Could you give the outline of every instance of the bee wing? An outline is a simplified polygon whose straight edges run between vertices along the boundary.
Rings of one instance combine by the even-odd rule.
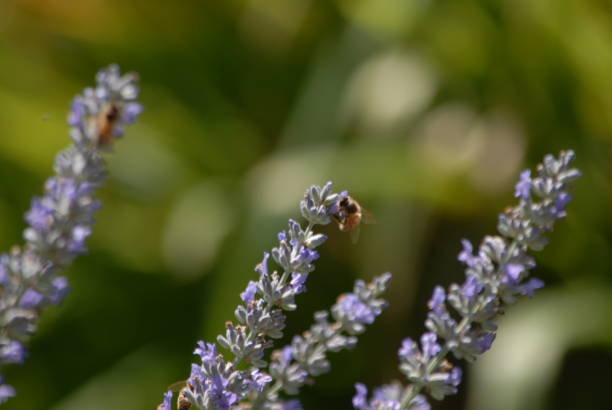
[[[187,381],[185,380],[181,380],[183,381],[178,381],[168,386],[167,390],[169,390],[175,393],[177,393],[181,391],[185,386],[186,388]]]
[[[352,228],[349,232],[349,234],[352,244],[356,244],[358,241],[360,233],[360,224],[358,224]]]
[[[367,224],[376,224],[377,222],[376,218],[373,213],[368,210],[361,207],[362,223]]]

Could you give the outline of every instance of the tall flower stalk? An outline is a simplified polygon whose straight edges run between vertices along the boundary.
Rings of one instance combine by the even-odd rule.
[[[70,134],[73,144],[56,155],[54,167],[55,174],[46,181],[43,196],[34,198],[30,210],[24,215],[28,225],[23,234],[26,244],[13,247],[10,252],[0,255],[0,366],[23,362],[26,356],[24,344],[35,331],[38,317],[47,306],[59,304],[68,292],[67,278],[58,275],[79,255],[86,252],[85,240],[91,234],[95,211],[100,208],[100,203],[93,196],[95,191],[106,179],[106,165],[100,151],[110,150],[114,140],[122,136],[124,126],[133,123],[142,110],[142,106],[136,101],[139,92],[136,75],[132,73],[121,75],[117,65],[112,65],[96,74],[96,88],[86,87],[82,94],[74,98],[68,118]],[[0,403],[15,395],[15,390],[2,382],[0,389]]]
[[[445,396],[456,393],[461,380],[461,369],[450,362],[447,357],[451,353],[457,358],[472,362],[489,349],[495,337],[496,325],[493,321],[522,296],[531,297],[535,291],[544,285],[541,280],[529,277],[529,271],[535,267],[535,260],[528,254],[529,250],[539,251],[548,243],[544,235],[552,229],[555,221],[566,216],[565,207],[572,197],[568,192],[569,184],[580,176],[580,171],[570,167],[574,157],[573,151],[562,151],[557,159],[548,154],[537,168],[537,175],[532,178],[530,169],[522,172],[515,188],[515,195],[519,200],[518,205],[508,209],[499,216],[498,227],[499,236],[485,236],[475,255],[471,242],[462,240],[463,249],[457,259],[466,266],[464,283],[460,285],[452,284],[447,291],[440,286],[436,287],[428,304],[429,311],[425,325],[428,331],[421,336],[420,344],[409,338],[404,339],[398,353],[401,371],[410,383],[406,386],[396,382],[375,389],[371,398],[367,398],[367,387],[357,382],[353,405],[357,410],[428,410],[430,406],[423,392],[437,400],[442,400]]]
[[[285,404],[296,408],[297,401],[283,402],[278,397],[279,389],[294,393],[309,375],[321,374],[329,365],[322,356],[315,357],[310,350],[313,346],[321,354],[327,349],[334,350],[350,347],[355,344],[354,336],[343,336],[342,330],[354,335],[363,331],[364,324],[372,322],[386,303],[377,297],[385,288],[390,276],[383,276],[370,285],[358,282],[353,293],[344,296],[333,308],[336,323],[328,324],[323,314],[319,314],[311,332],[295,338],[292,345],[274,354],[268,373],[261,370],[269,366],[264,352],[272,346],[272,339],[282,338],[285,325],[285,312],[296,309],[295,297],[306,290],[305,284],[308,276],[315,268],[313,262],[320,257],[316,249],[326,241],[326,235],[314,231],[315,226],[329,224],[341,211],[339,202],[348,196],[346,192],[332,193],[332,185],[329,181],[324,187],[314,186],[307,190],[300,204],[301,215],[309,222],[304,229],[297,221],[289,220],[288,230],[278,233],[279,244],[269,253],[264,253],[262,262],[255,267],[259,279],[250,281],[240,296],[242,303],[234,310],[237,323],[227,322],[225,333],[217,337],[217,344],[199,341],[194,353],[200,357],[200,363],[192,364],[191,373],[179,393],[177,405],[178,409],[188,409],[194,406],[200,409],[227,409],[240,406],[250,408],[286,408]],[[164,400],[158,409],[171,410],[172,394],[170,390],[164,396]],[[270,271],[268,266],[270,255],[281,271]],[[229,361],[218,351],[218,346],[229,352]]]
[[[354,348],[357,342],[357,336],[365,331],[367,325],[372,324],[376,318],[388,304],[381,296],[386,290],[391,277],[389,272],[374,278],[372,282],[367,284],[360,280],[356,281],[352,292],[341,295],[330,310],[334,321],[330,323],[330,314],[325,311],[316,312],[314,316],[315,322],[308,331],[293,337],[291,344],[273,352],[271,362],[268,370],[274,381],[251,398],[254,408],[287,410],[302,408],[297,399],[286,401],[279,397],[280,392],[290,395],[296,395],[304,384],[312,382],[315,377],[330,371],[331,366],[327,358],[327,353]]]

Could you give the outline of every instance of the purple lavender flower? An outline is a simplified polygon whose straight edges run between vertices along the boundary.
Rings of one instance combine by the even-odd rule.
[[[25,359],[27,354],[24,347],[22,343],[14,340],[10,340],[6,345],[0,346],[0,358],[2,361],[2,363],[9,364],[21,364]]]
[[[32,289],[27,289],[22,296],[19,302],[19,306],[25,308],[35,308],[43,299],[43,295],[38,292]]]
[[[127,124],[131,124],[135,122],[138,116],[142,113],[143,109],[142,105],[138,103],[126,103],[124,107],[123,113],[121,118],[123,122]]]
[[[372,396],[372,407],[393,410],[399,409],[399,402],[401,398],[401,387],[397,384],[388,384],[374,389]]]
[[[479,352],[477,353],[482,354],[489,350],[492,344],[496,337],[496,333],[486,333],[476,341],[476,345],[477,345]]]
[[[374,322],[375,314],[365,303],[361,302],[357,296],[353,294],[347,294],[339,302],[337,311],[338,315],[346,318],[351,321],[363,324],[370,324]]]
[[[26,244],[0,256],[0,321],[2,325],[0,335],[0,363],[21,363],[26,355],[21,342],[29,338],[36,328],[36,322],[41,311],[49,305],[58,305],[68,292],[67,279],[57,276],[58,271],[68,266],[76,256],[86,252],[85,240],[91,234],[95,212],[101,205],[93,198],[94,191],[105,181],[106,167],[100,149],[109,147],[111,139],[102,144],[103,125],[118,126],[134,121],[141,109],[136,101],[138,90],[134,73],[121,76],[117,66],[113,65],[98,72],[96,92],[89,88],[73,100],[68,118],[73,145],[57,154],[54,165],[55,175],[49,178],[44,185],[44,196],[32,199],[30,210],[25,213],[25,219],[28,225],[23,234]],[[16,394],[11,386],[0,384],[0,403]],[[109,125],[103,115],[112,107],[118,119]]]
[[[356,394],[352,400],[353,405],[355,409],[364,410],[369,408],[367,397],[368,392],[367,388],[364,384],[360,383],[355,383]]]
[[[209,348],[203,357],[207,357],[200,367],[193,363],[190,377],[187,381],[187,387],[182,389],[181,393],[186,399],[200,408],[211,409],[228,409],[239,400],[239,396],[235,390],[242,388],[243,379],[232,378],[233,370],[231,363],[225,363],[221,355],[217,355],[215,358],[210,357],[211,350]]]
[[[306,288],[305,283],[308,277],[308,275],[304,273],[293,272],[291,277],[291,281],[290,284],[293,289],[293,290],[296,295],[302,293],[306,291]]]
[[[255,295],[257,291],[257,283],[254,281],[249,281],[249,283],[246,288],[244,292],[242,292],[240,296],[243,301],[248,304],[249,303],[254,300]]]
[[[329,324],[327,312],[318,312],[315,316],[316,323],[306,333],[294,337],[291,344],[273,352],[268,374],[254,367],[248,370],[235,370],[240,358],[254,365],[258,365],[259,361],[251,357],[264,348],[249,344],[245,327],[228,324],[226,334],[218,339],[220,345],[231,351],[236,356],[232,362],[226,362],[217,351],[215,344],[200,342],[194,353],[201,357],[201,365],[193,364],[191,374],[181,394],[193,405],[201,409],[220,409],[231,408],[246,399],[252,403],[253,407],[282,410],[302,409],[298,400],[282,400],[278,394],[281,390],[288,394],[297,394],[300,388],[312,377],[328,371],[330,366],[325,355],[327,351],[337,351],[355,346],[356,338],[350,334],[355,328],[348,323],[353,320],[358,326],[363,326],[358,317],[336,316],[337,322]],[[386,274],[374,279],[369,285],[360,280],[356,282],[353,292],[343,297],[332,307],[332,311],[336,311],[343,300],[355,298],[376,317],[386,305],[386,302],[378,297],[386,290],[391,274]],[[237,316],[240,322],[249,322],[249,314],[253,317],[265,307],[256,307],[262,303],[261,299],[254,299],[248,302],[251,308],[237,310]],[[264,255],[264,259],[256,271],[266,273],[260,275],[260,281],[268,277],[266,264],[268,256]],[[264,342],[261,338],[256,338],[255,344]],[[249,326],[256,326],[257,319],[252,319],[253,323]],[[257,289],[267,289],[264,285]]]
[[[367,393],[367,387],[360,383],[356,383],[355,386],[357,392],[353,399],[353,405],[355,409],[362,410],[401,410],[400,402],[403,394],[403,387],[398,383],[394,383],[382,386],[373,390],[372,398],[368,400]],[[431,408],[425,397],[421,395],[416,395],[405,408],[412,410],[430,410]]]
[[[163,401],[157,408],[157,410],[172,410],[172,406],[171,402],[173,394],[172,391],[168,391],[164,394],[164,398]]]
[[[471,243],[466,239],[462,239],[461,241],[463,249],[458,256],[458,260],[466,265],[471,267],[477,263],[478,261],[477,257],[474,257],[473,252],[473,247]]]
[[[530,298],[533,297],[534,291],[541,288],[544,286],[544,282],[536,278],[531,278],[527,281],[517,287],[519,293]]]
[[[444,289],[440,286],[436,286],[433,293],[432,297],[428,303],[429,309],[438,314],[442,313],[442,309],[444,305],[443,306],[446,296]]]
[[[343,191],[339,194],[331,193],[331,183],[329,182],[322,187],[314,186],[312,187],[306,192],[304,200],[300,204],[300,209],[303,217],[311,223],[317,225],[315,224],[325,225],[331,223],[331,216],[338,212],[339,203],[341,199],[348,196],[347,192]]]
[[[268,252],[264,252],[264,254],[262,262],[256,265],[255,270],[257,272],[262,276],[268,276],[268,270],[267,265],[270,255]],[[279,240],[281,240],[280,237]]]
[[[421,337],[421,344],[423,352],[423,359],[427,361],[441,351],[441,347],[437,342],[437,338],[436,334],[432,332],[427,332],[429,333],[424,333]]]
[[[94,146],[99,149],[108,149],[115,138],[122,136],[125,125],[133,123],[142,111],[142,107],[136,100],[139,93],[136,74],[132,73],[122,75],[117,65],[111,65],[106,69],[99,72],[96,77],[97,84],[96,88],[86,88],[82,95],[75,97],[71,107],[71,111],[68,116],[68,124],[72,127],[71,136],[76,146]]]
[[[413,410],[430,410],[431,408],[424,395],[417,395],[412,399],[408,405],[408,409]]]
[[[293,400],[289,400],[282,403],[280,407],[280,410],[303,410],[303,409],[299,400]]]
[[[535,267],[535,263],[527,250],[541,250],[547,241],[543,234],[551,231],[555,220],[565,217],[565,208],[572,196],[567,192],[570,183],[580,176],[580,172],[569,167],[575,155],[571,150],[560,153],[558,160],[548,154],[537,168],[537,176],[533,177],[530,170],[523,171],[515,188],[515,197],[520,199],[518,205],[505,211],[499,218],[498,231],[503,236],[486,236],[475,253],[472,244],[464,239],[457,259],[466,266],[465,272],[466,278],[462,285],[452,284],[447,292],[441,287],[436,287],[428,304],[430,310],[425,325],[430,331],[421,336],[421,348],[410,338],[405,338],[399,351],[400,369],[411,383],[407,386],[399,388],[400,393],[388,402],[375,397],[367,401],[367,391],[364,385],[357,385],[357,393],[353,400],[354,408],[361,410],[389,408],[406,409],[429,409],[429,403],[418,393],[424,389],[434,399],[441,400],[447,395],[456,393],[462,377],[461,369],[451,364],[445,357],[452,352],[457,359],[474,360],[489,349],[495,338],[495,318],[521,296],[532,296],[534,291],[544,285],[539,279],[529,277],[529,271]],[[447,305],[454,307],[455,315],[449,312]]]
[[[521,172],[519,181],[516,185],[515,190],[515,197],[520,198],[524,200],[528,200],[530,196],[531,186],[531,180],[530,176],[532,171],[528,169],[522,172]]]
[[[516,263],[510,263],[505,266],[504,279],[508,282],[515,283],[519,281],[522,273],[525,271],[525,267],[523,265]]]
[[[398,355],[405,358],[410,361],[417,360],[420,354],[417,344],[410,338],[405,338],[402,342],[400,349],[398,351]]]
[[[453,394],[456,390],[457,380],[460,379],[460,370],[454,366],[449,372],[449,365],[432,362],[443,349],[438,343],[436,334],[431,331],[422,335],[421,340],[421,350],[414,341],[409,338],[405,338],[398,353],[400,361],[400,369],[411,382],[421,384],[426,388],[434,398],[440,399],[449,394]]]
[[[80,126],[81,122],[86,114],[86,106],[80,98],[76,98],[72,101],[70,110],[68,115],[67,122],[69,126],[73,127]]]
[[[47,296],[51,304],[58,305],[69,292],[68,283],[67,279],[64,277],[56,277],[51,280],[51,283],[48,289]]]
[[[364,324],[371,324],[387,304],[380,296],[387,288],[391,275],[387,273],[375,278],[371,283],[367,284],[360,280],[356,281],[353,292],[340,297],[331,309],[332,314],[336,322],[330,323],[328,313],[323,311],[315,313],[315,324],[311,326],[309,330],[300,335],[294,336],[291,344],[280,350],[273,352],[269,372],[275,381],[273,385],[262,392],[255,398],[255,403],[262,403],[264,408],[278,408],[283,401],[278,396],[278,392],[282,391],[291,395],[297,394],[302,386],[314,377],[329,371],[331,366],[327,358],[327,352],[336,352],[341,350],[353,348],[358,340],[354,335],[365,331]]]
[[[9,278],[8,264],[7,259],[8,261],[8,256],[6,255],[0,255],[0,285],[2,285],[6,283]]]
[[[194,354],[199,355],[201,358],[202,362],[209,362],[215,359],[218,354],[215,343],[204,343],[202,340],[197,342],[198,347],[194,350]]]
[[[52,224],[53,220],[53,208],[46,206],[40,198],[36,198],[32,200],[31,209],[27,212],[25,217],[27,222],[36,229],[46,229]]]
[[[280,362],[284,365],[288,365],[290,363],[293,358],[293,354],[291,345],[287,345],[279,351],[278,357]]]
[[[340,296],[337,303],[332,308],[332,314],[335,320],[342,325],[342,328],[352,335],[361,334],[365,329],[365,325],[373,323],[375,319],[387,305],[386,301],[377,297],[385,290],[391,277],[390,273],[386,273],[376,278],[370,285],[366,285],[362,280],[357,280],[352,293]]]
[[[554,200],[553,210],[553,214],[558,218],[563,218],[565,215],[565,208],[567,204],[571,201],[572,197],[569,193],[561,192]]]
[[[262,372],[258,369],[252,369],[251,372],[252,387],[258,392],[262,392],[266,386],[273,380],[271,376],[267,374]]]
[[[482,290],[483,286],[478,280],[476,276],[472,275],[467,275],[466,279],[463,284],[461,288],[461,292],[462,296],[468,300],[472,301]]]
[[[215,374],[210,377],[210,384],[208,390],[209,397],[215,409],[230,409],[232,405],[236,403],[239,399],[237,394],[227,390],[228,384],[228,379],[219,374]]]
[[[314,226],[331,223],[330,213],[341,195],[331,193],[331,182],[322,187],[314,186],[307,190],[299,206],[308,224],[305,229],[297,222],[289,219],[288,230],[278,233],[279,244],[269,253],[265,252],[261,261],[254,269],[259,275],[258,279],[250,282],[240,296],[243,303],[236,308],[235,314],[238,324],[227,322],[225,334],[217,336],[217,344],[233,356],[232,360],[226,362],[222,354],[218,354],[215,344],[199,342],[195,352],[201,359],[201,364],[193,364],[190,378],[182,394],[191,404],[201,409],[231,408],[243,400],[266,395],[268,384],[273,380],[271,375],[258,370],[268,364],[264,359],[265,350],[273,344],[270,340],[282,337],[285,324],[284,311],[296,309],[295,297],[306,290],[305,283],[309,275],[314,269],[313,263],[319,256],[315,248],[324,243],[327,236],[313,232]],[[297,369],[292,376],[301,386],[308,374],[305,370]],[[294,402],[275,401],[274,408],[299,408]],[[268,271],[269,256],[282,268],[282,273]],[[294,350],[285,350],[278,362],[290,362],[293,358]],[[242,370],[246,365],[251,366],[250,370]],[[140,112],[135,106],[134,113]],[[374,305],[373,310],[381,308]]]
[[[0,377],[0,404],[5,402],[10,398],[14,397],[16,393],[13,387],[4,383],[4,378]]]

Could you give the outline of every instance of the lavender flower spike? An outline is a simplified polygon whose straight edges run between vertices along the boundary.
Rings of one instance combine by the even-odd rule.
[[[217,345],[200,341],[195,352],[201,359],[201,363],[192,365],[191,374],[179,396],[179,404],[188,403],[200,409],[229,409],[247,398],[259,395],[272,380],[271,376],[261,371],[268,363],[264,358],[265,350],[272,346],[272,340],[282,337],[285,319],[284,311],[296,309],[295,297],[306,290],[305,281],[314,268],[314,261],[320,256],[315,249],[326,241],[326,236],[312,231],[315,226],[331,223],[333,214],[338,213],[338,202],[348,194],[331,193],[332,184],[329,182],[322,187],[314,186],[307,190],[300,204],[301,214],[309,222],[305,230],[297,221],[289,220],[289,229],[278,234],[279,244],[269,253],[264,253],[262,262],[255,267],[259,278],[250,282],[240,296],[243,303],[235,309],[237,324],[227,322],[225,334],[217,336],[217,344],[232,355],[230,361],[217,352]],[[269,272],[268,265],[270,256],[282,270],[280,274],[276,271]],[[248,365],[249,370],[241,370]]]
[[[136,101],[138,90],[134,73],[121,76],[116,64],[98,72],[96,88],[88,88],[73,100],[68,120],[73,145],[62,151],[56,156],[54,168],[55,174],[46,181],[44,196],[32,200],[31,209],[24,215],[29,226],[24,231],[25,245],[0,256],[0,366],[11,363],[22,363],[26,355],[23,343],[35,330],[38,316],[46,306],[59,304],[68,291],[67,279],[57,275],[59,271],[67,267],[77,255],[86,252],[85,240],[91,233],[94,220],[94,212],[101,206],[93,196],[95,189],[101,185],[105,178],[105,163],[99,151],[111,147],[114,138],[120,135],[123,126],[134,121],[136,116],[143,109]],[[8,385],[0,384],[0,403],[13,396],[15,391]]]
[[[375,278],[371,283],[367,284],[360,280],[356,282],[352,293],[341,295],[331,309],[331,314],[335,321],[330,324],[328,312],[322,311],[315,313],[315,323],[305,332],[300,336],[294,336],[291,344],[273,352],[269,372],[275,382],[273,385],[268,385],[260,392],[253,394],[250,398],[254,408],[275,409],[285,409],[289,402],[295,407],[299,403],[295,400],[285,401],[279,398],[279,392],[283,391],[287,394],[292,395],[298,394],[300,388],[314,377],[330,371],[330,364],[326,356],[327,352],[336,352],[347,349],[352,349],[357,342],[357,335],[365,332],[365,324],[371,324],[387,305],[386,301],[380,298],[381,294],[387,289],[391,274],[386,273]]]
[[[429,331],[421,337],[420,346],[410,338],[404,340],[399,350],[400,368],[410,383],[405,387],[396,383],[374,390],[373,398],[367,399],[367,387],[357,383],[353,404],[356,409],[363,410],[401,409],[424,410],[430,407],[422,391],[438,401],[447,395],[456,393],[461,380],[461,370],[446,359],[450,352],[457,358],[472,362],[489,349],[495,338],[496,325],[494,320],[522,296],[532,297],[534,291],[542,287],[543,282],[535,278],[529,278],[529,271],[535,267],[535,262],[527,250],[541,250],[547,242],[543,235],[552,230],[555,220],[565,217],[565,207],[571,198],[568,192],[571,183],[580,176],[580,172],[570,166],[574,156],[573,151],[562,151],[557,159],[548,154],[537,168],[537,175],[533,177],[528,170],[521,173],[520,179],[516,186],[515,197],[519,198],[519,204],[507,210],[499,216],[498,229],[501,236],[485,236],[475,255],[471,242],[463,240],[458,260],[466,266],[464,284],[452,284],[447,291],[437,285],[428,304],[430,310],[425,325]]]

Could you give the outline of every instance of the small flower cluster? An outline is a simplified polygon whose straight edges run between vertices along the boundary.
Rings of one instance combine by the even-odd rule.
[[[580,172],[570,167],[575,154],[571,151],[561,152],[558,159],[548,154],[537,168],[537,175],[533,179],[529,170],[522,172],[514,194],[520,200],[518,205],[508,209],[499,217],[498,230],[502,236],[486,236],[475,255],[471,243],[465,239],[458,260],[466,266],[466,278],[462,285],[452,284],[447,292],[441,287],[436,287],[428,305],[430,310],[425,324],[429,332],[422,335],[420,348],[410,337],[404,340],[399,351],[400,369],[411,383],[405,389],[398,384],[388,385],[374,391],[373,397],[368,401],[366,386],[357,383],[357,393],[353,400],[354,408],[361,410],[387,410],[413,409],[424,410],[430,408],[424,396],[418,394],[423,390],[436,400],[441,400],[447,395],[456,393],[461,379],[461,370],[445,358],[450,351],[458,359],[464,359],[471,362],[489,349],[495,337],[496,325],[493,320],[521,296],[532,296],[534,291],[542,287],[543,282],[535,278],[529,278],[529,271],[535,267],[534,259],[527,254],[528,250],[541,250],[547,242],[543,235],[551,230],[555,221],[566,216],[565,207],[572,198],[568,192],[569,184],[580,176]],[[457,314],[451,314],[447,306],[451,306]],[[438,338],[443,339],[445,343],[439,344]]]
[[[282,273],[268,270],[269,253],[264,253],[263,260],[254,270],[259,274],[257,281],[250,281],[240,296],[244,303],[236,307],[235,314],[238,324],[227,322],[225,334],[217,336],[217,344],[232,353],[233,359],[228,361],[218,352],[215,344],[200,342],[194,353],[200,356],[202,364],[193,364],[191,374],[179,396],[179,409],[181,402],[189,403],[201,409],[219,409],[230,408],[249,396],[257,396],[273,378],[259,370],[268,364],[264,359],[265,350],[272,345],[271,339],[282,338],[285,322],[284,312],[296,309],[295,297],[306,290],[305,285],[308,276],[314,269],[313,262],[320,256],[315,249],[327,240],[325,235],[313,232],[314,226],[329,224],[338,210],[338,203],[347,193],[331,193],[332,184],[329,182],[322,187],[314,186],[307,190],[300,204],[301,214],[309,222],[305,229],[297,222],[290,219],[288,230],[278,233],[279,244],[272,249],[271,256],[282,269]],[[241,364],[251,365],[251,370],[239,370]],[[169,409],[163,402],[158,408]]]
[[[341,295],[331,309],[331,314],[335,321],[330,324],[328,311],[321,311],[314,314],[315,322],[309,330],[300,335],[294,336],[291,344],[272,353],[272,361],[269,367],[269,373],[275,381],[274,385],[268,386],[261,392],[251,399],[256,408],[271,409],[300,409],[301,406],[297,400],[284,401],[278,398],[278,392],[283,391],[288,394],[295,395],[304,384],[312,381],[312,377],[320,375],[330,370],[330,364],[326,356],[327,352],[336,352],[346,349],[352,349],[357,343],[357,336],[365,331],[365,325],[373,323],[375,319],[387,305],[386,301],[379,297],[385,292],[392,274],[386,273],[373,279],[372,283],[366,284],[361,280],[357,280],[352,293]]]
[[[93,88],[89,87],[85,88],[82,95],[76,96],[73,100],[68,118],[68,123],[71,128],[70,135],[76,147],[93,147],[97,149],[109,149],[113,140],[122,137],[125,126],[133,123],[142,111],[142,105],[136,101],[139,93],[137,73],[129,73],[121,75],[118,65],[111,65],[106,69],[100,70],[96,76],[97,87]]]
[[[46,180],[44,197],[32,199],[31,209],[24,215],[28,225],[24,232],[25,245],[0,256],[0,365],[24,362],[26,352],[23,344],[36,329],[36,320],[43,309],[50,305],[58,305],[68,291],[67,279],[57,275],[59,271],[67,267],[76,256],[86,252],[85,241],[90,234],[94,219],[93,215],[101,205],[93,196],[95,189],[101,185],[105,178],[105,164],[99,149],[109,147],[113,137],[119,136],[124,125],[133,122],[142,109],[136,101],[138,90],[135,74],[120,75],[118,66],[112,65],[97,74],[97,88],[85,88],[83,95],[75,97],[68,119],[70,134],[74,144],[57,155],[54,167],[55,175]],[[15,395],[13,387],[2,384],[0,388],[0,403]]]

